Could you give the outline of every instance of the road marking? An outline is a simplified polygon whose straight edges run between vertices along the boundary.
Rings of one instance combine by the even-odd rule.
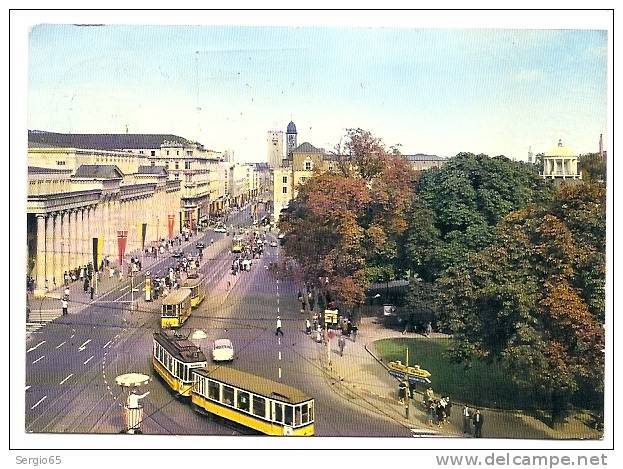
[[[281,352],[280,350],[278,353],[278,359],[281,360],[282,359]]]
[[[92,356],[83,363],[85,365],[92,359],[94,358],[94,355]]]
[[[70,339],[74,337],[75,335],[76,334],[72,334],[70,337]]]
[[[86,340],[83,344],[78,347],[79,351],[83,351],[88,343],[91,342],[91,339]]]
[[[277,311],[279,314],[280,311],[279,306],[277,306]]]
[[[31,363],[34,364],[43,359],[45,356],[42,356],[40,357]]]
[[[73,373],[70,374],[64,379],[58,384],[61,385],[66,382],[69,378],[73,376]]]
[[[279,379],[283,378],[282,377],[282,370],[280,366],[278,371]]]
[[[64,342],[63,342],[56,347],[56,349],[58,349],[63,346],[66,342],[65,340]]]
[[[45,343],[47,342],[44,340],[42,341],[35,346],[27,350],[27,353],[36,349],[40,346],[44,344]]]
[[[42,398],[35,404],[31,407],[31,411],[32,410],[35,408],[42,402],[47,398],[47,395]]]
[[[109,340],[103,347],[104,350],[106,347],[112,343],[112,340]]]
[[[25,387],[25,391],[26,391],[32,386],[29,385]]]
[[[281,339],[282,338],[278,337],[278,345],[281,345]]]

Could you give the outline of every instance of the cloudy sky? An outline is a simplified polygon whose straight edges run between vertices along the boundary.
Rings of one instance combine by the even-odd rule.
[[[90,133],[129,133],[171,133],[198,140],[213,150],[234,149],[238,160],[266,161],[266,132],[271,129],[284,130],[291,118],[297,124],[299,144],[305,141],[328,149],[337,143],[347,127],[367,128],[389,144],[401,144],[403,153],[423,152],[447,156],[466,151],[526,159],[529,145],[535,153],[546,150],[560,139],[579,152],[596,151],[599,135],[606,132],[607,66],[607,32],[586,30],[512,30],[298,27],[170,26],[82,26],[41,24],[30,32],[28,66],[28,128],[61,132]]]

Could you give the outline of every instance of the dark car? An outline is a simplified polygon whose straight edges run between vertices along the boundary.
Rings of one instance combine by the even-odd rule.
[[[204,243],[200,242],[196,243],[196,248],[199,249],[204,249],[205,247]]]
[[[176,258],[180,258],[183,257],[183,252],[178,250],[177,250],[172,253],[172,257]]]

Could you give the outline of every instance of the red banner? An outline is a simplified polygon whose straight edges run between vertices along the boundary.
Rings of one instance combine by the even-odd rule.
[[[123,260],[125,252],[128,232],[123,230],[119,230],[118,232],[117,230],[118,236],[118,245],[119,265],[123,265]]]
[[[172,239],[173,237],[173,231],[175,219],[175,215],[171,214],[169,214],[168,217],[168,233],[169,239]]]

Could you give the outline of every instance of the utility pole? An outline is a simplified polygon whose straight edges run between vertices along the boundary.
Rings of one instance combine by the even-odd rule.
[[[409,401],[410,395],[409,397],[410,389],[408,373],[409,372],[405,371],[405,378],[406,382],[405,393],[405,416],[408,421],[409,417],[409,409],[410,405]],[[409,350],[407,346],[406,353],[406,359],[405,366],[408,367],[409,354]]]

